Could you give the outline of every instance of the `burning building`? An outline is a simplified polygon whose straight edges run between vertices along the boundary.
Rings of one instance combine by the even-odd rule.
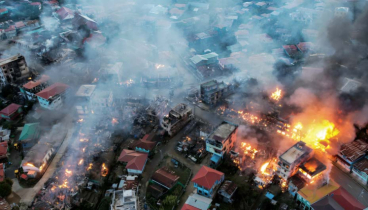
[[[92,114],[93,109],[92,111],[91,98],[93,97],[94,91],[96,87],[95,85],[82,85],[78,90],[75,95],[77,103],[76,106],[77,113],[78,115],[78,119],[82,119],[87,115]]]
[[[279,156],[279,160],[277,168],[277,173],[282,179],[286,180],[297,172],[298,168],[302,163],[310,158],[313,154],[313,149],[307,146],[305,142],[299,141],[285,152],[281,155]]]
[[[229,153],[234,146],[234,144],[236,141],[236,136],[238,127],[239,126],[228,122],[223,122],[218,126],[217,126],[213,132],[207,137],[206,142],[206,151],[207,151],[213,154],[211,161],[216,165],[225,153]]]
[[[0,60],[0,85],[3,87],[8,84],[20,84],[26,82],[31,75],[31,73],[28,67],[25,59],[23,55],[17,54],[17,55],[4,59]]]
[[[211,80],[209,81],[201,84],[200,87],[200,97],[204,103],[205,103],[212,106],[218,104],[222,99],[223,101],[224,97],[231,93],[231,85],[226,84],[223,82],[219,82],[215,80]]]
[[[48,163],[54,153],[55,149],[47,144],[36,144],[36,145],[32,147],[23,160],[21,164],[21,168],[22,167],[24,172],[36,171],[37,172],[43,172],[43,170]]]
[[[315,181],[318,177],[322,177],[323,176],[323,172],[326,168],[326,166],[314,157],[313,157],[307,161],[300,166],[298,171],[301,175],[307,182],[307,183],[311,183]]]
[[[192,109],[187,105],[183,103],[181,103],[176,106],[169,112],[168,116],[164,116],[161,122],[161,125],[168,133],[171,136],[177,133],[178,132],[194,117],[192,113]]]

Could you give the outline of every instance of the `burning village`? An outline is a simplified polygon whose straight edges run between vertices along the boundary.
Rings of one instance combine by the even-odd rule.
[[[324,0],[292,0],[284,1],[262,0],[150,0],[2,0],[0,6],[0,210],[209,210],[226,210],[230,209],[253,210],[368,210],[368,89],[367,84],[368,50],[368,2],[361,0],[338,1]]]

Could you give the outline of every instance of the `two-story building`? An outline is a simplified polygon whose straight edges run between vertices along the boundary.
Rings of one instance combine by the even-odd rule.
[[[224,97],[228,95],[231,91],[230,90],[230,85],[228,85],[223,82],[219,82],[215,80],[210,80],[210,81],[203,83],[200,86],[200,97],[203,102],[207,104],[212,106],[217,104],[219,102],[224,99]]]
[[[92,114],[93,108],[91,103],[91,99],[93,96],[96,86],[94,85],[81,85],[77,92],[75,93],[76,103],[75,107],[77,112],[78,118],[78,119],[82,119],[86,116],[90,114]]]
[[[207,137],[206,142],[206,151],[207,151],[213,154],[211,161],[213,161],[216,165],[225,153],[229,153],[232,149],[233,148],[236,141],[238,125],[233,124],[228,122],[222,122],[221,124],[216,127],[214,131]]]
[[[351,172],[354,164],[365,157],[367,153],[368,149],[368,144],[363,141],[358,139],[354,141],[341,145],[341,148],[339,152],[336,156],[337,165],[338,164],[348,171]]]
[[[143,172],[148,158],[148,154],[146,153],[137,152],[133,150],[130,150],[124,149],[121,153],[118,159],[118,162],[121,162],[126,164],[125,167],[127,170],[129,174],[142,174],[142,172]]]
[[[24,152],[28,151],[31,148],[37,143],[40,137],[41,133],[40,124],[38,123],[27,123],[29,124],[25,124],[19,137],[19,143],[21,144],[23,151]]]
[[[43,90],[44,89],[49,85],[48,82],[50,78],[50,77],[46,75],[42,75],[39,79],[34,81],[30,81],[22,86],[20,89],[20,90],[25,96],[28,100],[33,100],[37,99],[36,94]]]
[[[62,83],[56,83],[46,88],[40,92],[36,94],[37,98],[39,102],[40,106],[46,109],[53,110],[59,109],[63,106],[63,102],[66,98],[69,86],[66,85]]]
[[[313,156],[313,149],[307,146],[305,142],[299,141],[285,152],[281,155],[279,157],[279,161],[277,167],[277,172],[278,176],[285,180],[292,176],[298,171],[298,167],[304,162]]]
[[[218,194],[222,197],[223,201],[227,203],[231,203],[233,202],[233,198],[232,198],[235,193],[235,192],[237,189],[237,185],[233,182],[229,180],[226,180],[221,186],[219,190],[218,189]]]
[[[27,81],[31,74],[25,59],[23,55],[18,54],[16,55],[8,58],[2,59],[0,61],[0,84],[2,87],[8,84],[21,84]]]
[[[194,187],[197,189],[197,193],[204,196],[208,197],[212,197],[215,193],[217,189],[216,188],[224,181],[225,177],[224,173],[221,172],[203,165],[195,176],[193,177],[192,182],[194,183]]]
[[[22,116],[23,110],[22,111],[22,106],[14,103],[12,103],[0,111],[1,119],[4,119],[8,121],[14,121],[18,119]]]
[[[335,191],[341,187],[336,183],[336,182],[331,179],[328,181],[324,182],[317,185],[315,184],[307,185],[303,188],[297,192],[297,197],[296,195],[297,202],[300,202],[300,208],[303,209],[311,209],[312,206],[316,203]]]
[[[167,131],[170,136],[174,135],[175,134],[181,130],[193,117],[192,110],[187,104],[181,103],[180,103],[171,110],[168,115],[163,117],[161,124],[162,128]]]

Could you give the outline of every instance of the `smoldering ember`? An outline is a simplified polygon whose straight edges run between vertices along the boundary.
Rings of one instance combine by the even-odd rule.
[[[368,88],[364,81],[368,81],[368,3],[364,0],[280,0],[33,0],[2,0],[0,6],[0,210],[189,210],[360,210],[368,209]]]

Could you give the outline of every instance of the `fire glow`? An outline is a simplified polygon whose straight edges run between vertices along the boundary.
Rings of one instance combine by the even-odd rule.
[[[277,132],[280,134],[287,136],[293,139],[298,141],[301,140],[305,142],[306,142],[306,144],[314,149],[318,149],[323,151],[324,152],[328,149],[330,148],[330,139],[334,138],[335,137],[339,134],[339,130],[335,127],[335,124],[327,120],[323,120],[319,122],[312,121],[314,122],[309,125],[310,126],[303,126],[303,124],[299,122],[291,129],[291,133],[278,130]],[[307,127],[306,132],[302,132],[304,127]]]
[[[65,175],[68,177],[72,176],[72,171],[67,169],[65,171]]]
[[[108,171],[108,170],[104,162],[101,167],[101,176],[105,177],[106,175],[107,177]]]
[[[165,67],[165,65],[161,64],[155,64],[155,68],[157,69]]]
[[[94,164],[90,163],[87,169],[87,170],[91,170],[93,166],[93,165]]]
[[[78,163],[78,165],[82,165],[83,163],[83,159],[81,159]]]
[[[274,101],[279,101],[282,97],[282,90],[278,88],[276,88],[276,91],[271,94],[271,99],[276,100]]]
[[[242,142],[241,145],[241,150],[243,150],[245,155],[246,155],[252,158],[253,159],[254,159],[256,154],[259,151],[253,148],[252,147],[251,145],[246,143],[247,142]]]
[[[112,118],[112,124],[114,125],[118,123],[119,123],[117,119],[116,118]]]

